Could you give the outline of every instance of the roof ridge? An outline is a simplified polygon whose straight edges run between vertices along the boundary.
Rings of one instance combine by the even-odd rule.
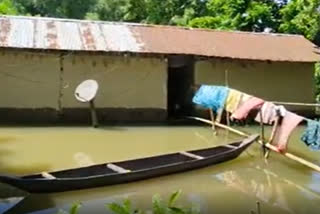
[[[49,17],[27,16],[18,16],[4,15],[0,15],[0,18],[5,17],[3,18],[18,19],[26,19],[39,20],[37,19],[45,20],[49,20],[65,22],[95,23],[119,25],[124,25],[148,27],[165,28],[171,28],[184,30],[203,31],[213,32],[220,33],[246,34],[250,35],[267,36],[274,36],[295,37],[301,37],[306,38],[302,35],[294,34],[276,33],[254,32],[245,31],[233,30],[232,31],[215,29],[201,28],[196,28],[185,26],[162,25],[153,24],[141,23],[124,22],[120,21],[112,21],[94,20],[72,19],[61,18]]]

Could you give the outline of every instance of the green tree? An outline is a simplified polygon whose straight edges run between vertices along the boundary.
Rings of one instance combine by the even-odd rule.
[[[200,16],[205,14],[206,8],[206,0],[169,0],[165,1],[161,0],[145,0],[147,7],[147,14],[148,14],[146,19],[147,23],[159,24],[182,25],[186,25],[189,20],[195,17]]]
[[[311,40],[315,39],[319,33],[320,23],[320,15],[318,9],[320,4],[319,0],[291,0],[280,12],[282,16],[281,24],[278,30],[283,33],[296,34],[300,34]]]
[[[126,21],[132,22],[136,22],[145,23],[148,16],[147,8],[147,4],[145,0],[127,0],[127,4],[126,4],[124,12],[125,14],[123,18]]]
[[[123,5],[122,10],[125,14],[122,20],[132,22],[139,22],[153,24],[176,25],[187,25],[188,21],[195,17],[199,16],[204,14],[206,10],[206,0],[169,0],[165,1],[161,0],[126,0]]]
[[[14,0],[17,5],[19,5],[19,12],[25,14],[29,14],[35,16],[37,15],[49,17],[68,18],[83,19],[89,10],[96,4],[97,0]]]
[[[14,4],[11,0],[0,0],[0,14],[9,15],[17,15],[18,13],[18,12]]]
[[[278,25],[277,14],[279,6],[275,2],[267,0],[268,1],[258,0],[210,0],[207,4],[208,11],[208,15],[203,17],[199,17],[194,19],[189,22],[189,26],[196,27],[230,30],[255,31],[259,32],[263,31],[268,28],[276,30]]]
[[[129,0],[98,0],[96,3],[86,15],[86,19],[100,20],[111,21],[122,21],[124,18],[128,1]]]

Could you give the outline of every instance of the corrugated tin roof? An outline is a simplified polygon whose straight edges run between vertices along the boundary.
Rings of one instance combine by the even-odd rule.
[[[85,51],[122,52],[142,53],[165,54],[184,54],[209,57],[219,57],[241,59],[259,60],[282,61],[313,62],[319,60],[319,52],[317,47],[302,36],[294,35],[239,32],[230,32],[200,29],[195,29],[167,26],[143,25],[139,24],[91,21],[71,20],[50,18],[8,16],[0,16],[0,47],[11,48],[16,48],[56,50]]]

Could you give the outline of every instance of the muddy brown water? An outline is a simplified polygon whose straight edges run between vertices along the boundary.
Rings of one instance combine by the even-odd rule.
[[[121,201],[126,198],[131,199],[135,207],[150,209],[151,205],[151,199],[154,194],[159,194],[166,200],[171,193],[176,190],[182,190],[182,196],[178,201],[178,205],[199,207],[202,213],[245,213],[249,214],[251,210],[256,210],[256,201],[261,203],[262,214],[271,213],[320,213],[320,174],[280,155],[272,153],[267,162],[262,158],[261,148],[258,144],[254,144],[236,160],[192,171],[131,183],[62,193],[48,194],[27,194],[0,183],[0,212],[13,213],[32,213],[43,214],[56,213],[60,209],[67,210],[73,202],[82,202],[80,213],[109,213],[104,205],[114,201]],[[83,127],[17,127],[1,128],[0,139],[0,172],[11,174],[24,174],[72,168],[91,163],[100,163],[123,160],[187,150],[209,147],[226,143],[239,137],[219,129],[219,136],[214,136],[210,127],[204,126],[197,126],[143,127],[106,127],[98,129]],[[305,158],[320,165],[320,152],[311,151],[299,140],[304,127],[299,127],[290,138],[289,151]],[[260,132],[259,127],[252,126],[239,128],[251,133]],[[267,128],[266,135],[271,131]],[[25,198],[16,198],[23,195]]]

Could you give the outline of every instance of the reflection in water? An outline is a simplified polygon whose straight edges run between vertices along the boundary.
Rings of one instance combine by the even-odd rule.
[[[84,167],[88,166],[93,165],[95,164],[92,159],[88,155],[83,152],[78,152],[74,154],[74,159],[78,164],[79,167]]]
[[[26,213],[31,212],[35,210],[43,210],[48,208],[55,207],[55,205],[54,201],[51,200],[50,196],[43,194],[38,194],[40,195],[34,194],[33,195],[29,195],[25,197],[18,203],[13,207],[5,212],[6,213],[10,214],[11,213],[18,213],[16,214],[22,213]],[[31,205],[36,206],[36,209],[33,209],[29,206]]]
[[[253,144],[248,151],[235,160],[214,166],[188,172],[131,183],[104,187],[100,188],[53,194],[31,194],[6,213],[17,213],[15,214],[32,212],[40,214],[53,213],[62,208],[67,209],[71,203],[78,201],[84,202],[80,213],[106,213],[105,204],[114,201],[120,201],[124,198],[128,197],[133,201],[134,205],[143,208],[150,209],[152,195],[158,193],[166,198],[174,191],[180,189],[184,192],[179,203],[187,205],[194,204],[201,207],[202,213],[237,213],[250,213],[250,210],[255,209],[256,201],[260,201],[263,214],[270,213],[306,213],[311,214],[320,208],[319,174],[295,163],[273,152],[266,163],[261,155],[261,147]],[[11,139],[7,142],[0,143],[0,151],[8,151],[7,155],[0,156],[0,172],[23,174],[63,169],[94,164],[155,155],[193,149],[205,148],[215,145],[220,145],[238,137],[219,129],[219,136],[212,135],[211,127],[120,127],[99,129],[83,128],[11,128],[3,129],[2,133]],[[319,161],[320,157],[317,152],[310,152],[298,139],[302,129],[298,129],[292,137],[289,147],[290,152],[298,153],[315,161]],[[245,130],[253,133],[260,131],[256,127],[250,127]],[[9,192],[1,185],[0,191]],[[6,193],[2,198],[11,197]]]
[[[320,173],[318,172],[312,172],[312,180],[309,185],[310,188],[314,191],[320,194],[320,187],[319,183],[320,179]]]
[[[0,213],[3,213],[11,209],[16,205],[20,203],[24,198],[22,197],[8,197],[10,198],[0,199]]]
[[[290,209],[282,188],[277,181],[273,182],[274,178],[270,178],[270,174],[265,173],[265,181],[258,181],[247,177],[243,177],[237,172],[232,171],[228,171],[221,174],[215,175],[218,179],[229,187],[239,191],[247,195],[250,195],[257,198],[258,201],[262,202],[267,203],[272,206],[277,206],[282,209],[287,211],[292,214],[294,212]]]

